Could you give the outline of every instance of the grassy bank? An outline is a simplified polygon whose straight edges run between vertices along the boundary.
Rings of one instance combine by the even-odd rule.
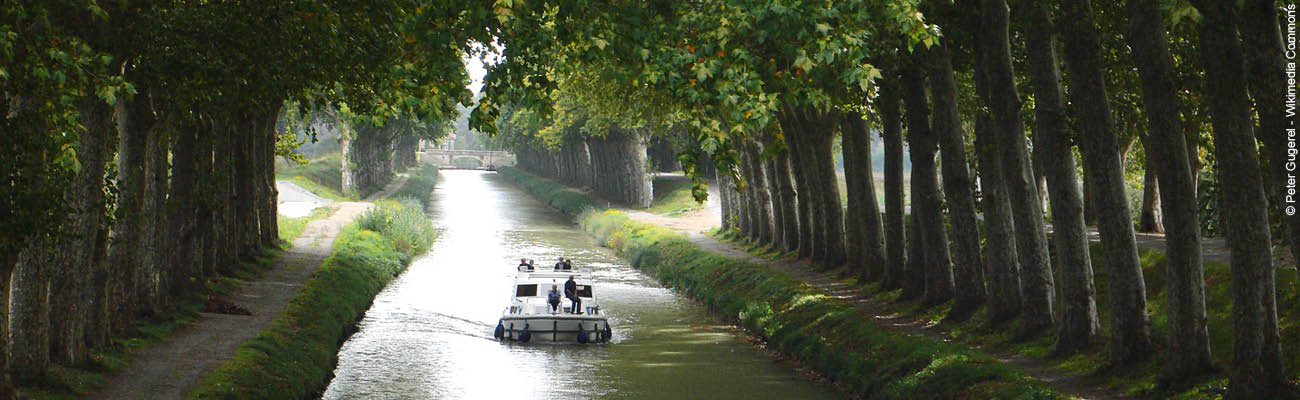
[[[705,206],[695,201],[692,195],[692,188],[690,179],[683,176],[657,176],[652,180],[653,195],[652,206],[644,211],[655,214],[668,215],[676,215],[700,209]],[[715,201],[718,199],[709,199]]]
[[[1189,381],[1163,382],[1161,376],[1167,355],[1162,345],[1168,335],[1168,304],[1165,255],[1163,251],[1141,247],[1139,255],[1144,277],[1148,312],[1156,350],[1150,358],[1133,366],[1114,368],[1103,345],[1075,354],[1051,357],[1052,346],[1057,338],[1057,331],[1050,330],[1029,338],[1020,337],[1017,323],[991,326],[984,311],[961,323],[944,319],[951,306],[951,302],[933,307],[923,307],[920,299],[897,301],[902,290],[881,291],[878,283],[860,284],[863,291],[888,304],[891,309],[913,319],[936,325],[961,343],[1011,352],[1027,357],[1043,359],[1058,369],[1077,376],[1098,376],[1110,387],[1141,398],[1181,398],[1186,399],[1219,398],[1225,394],[1232,353],[1232,301],[1230,267],[1220,263],[1205,262],[1204,271],[1206,286],[1207,330],[1209,334],[1211,355],[1217,371]],[[1278,268],[1277,273],[1277,306],[1284,365],[1292,382],[1300,382],[1300,340],[1300,292],[1298,288],[1296,268]],[[1103,342],[1108,341],[1111,321],[1107,268],[1100,244],[1095,242],[1090,245],[1097,308]],[[735,231],[713,233],[716,238],[729,241],[753,255],[771,259],[787,259],[795,256],[753,242]]]
[[[772,348],[795,357],[836,382],[841,389],[866,397],[901,398],[1056,398],[1060,396],[1010,367],[969,348],[924,337],[900,335],[872,323],[849,304],[829,296],[804,283],[761,266],[719,256],[699,248],[682,236],[667,229],[636,222],[618,211],[597,211],[575,212],[582,204],[595,204],[574,197],[577,192],[517,170],[509,170],[503,174],[556,207],[577,216],[586,231],[631,261],[632,265],[705,304],[724,315],[735,316],[743,326],[767,341]]]
[[[502,176],[531,193],[541,200],[567,214],[576,216],[585,210],[597,207],[597,203],[592,199],[580,191],[562,186],[551,181],[513,167],[500,167],[497,172]]]
[[[429,164],[425,164],[418,168],[411,170],[410,175],[405,183],[393,194],[392,198],[409,198],[417,200],[422,206],[427,207],[438,178],[439,171],[437,166]]]
[[[419,203],[412,201],[382,201],[375,210],[365,213],[342,231],[335,242],[333,252],[311,280],[301,288],[283,313],[265,330],[242,345],[233,359],[208,374],[187,398],[198,399],[304,398],[321,393],[330,378],[337,359],[336,350],[382,288],[401,272],[415,256],[427,250],[437,235]]]
[[[319,196],[336,201],[345,199],[342,189],[341,154],[332,154],[312,161],[305,165],[293,165],[276,170],[276,180],[288,180]]]

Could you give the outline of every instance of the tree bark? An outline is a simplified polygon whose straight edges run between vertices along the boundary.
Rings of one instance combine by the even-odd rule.
[[[932,126],[941,148],[943,183],[953,231],[952,249],[954,266],[956,300],[946,319],[963,322],[972,315],[986,299],[984,268],[980,246],[980,234],[974,202],[973,184],[968,165],[964,135],[962,131],[956,96],[957,91],[948,40],[944,40],[930,49],[931,58],[930,81],[934,112],[932,119]]]
[[[843,126],[844,148],[849,148],[851,141],[856,161],[852,172],[846,167],[846,179],[851,175],[857,175],[856,183],[849,184],[848,189],[859,192],[857,205],[850,191],[849,210],[858,209],[856,217],[850,216],[846,222],[846,239],[849,226],[860,226],[862,236],[858,251],[862,253],[858,258],[861,262],[859,278],[865,281],[872,279],[871,269],[882,269],[885,262],[884,238],[879,205],[875,188],[875,180],[872,166],[871,131],[866,120],[860,114],[850,114]],[[846,251],[850,255],[854,254],[846,244]],[[847,154],[844,160],[848,161]]]
[[[1282,395],[1286,389],[1286,378],[1282,361],[1276,310],[1275,273],[1270,249],[1271,243],[1266,200],[1253,130],[1243,50],[1238,39],[1238,26],[1242,20],[1236,3],[1196,0],[1192,2],[1201,12],[1200,51],[1207,78],[1207,92],[1213,129],[1217,178],[1221,186],[1219,198],[1222,224],[1230,252],[1231,278],[1233,297],[1233,356],[1228,395],[1232,398],[1274,398]]]
[[[1140,213],[1137,231],[1144,233],[1164,233],[1161,214],[1162,212],[1159,195],[1159,191],[1154,162],[1151,155],[1153,148],[1144,144],[1146,155],[1144,166],[1142,209]]]
[[[1169,356],[1165,373],[1167,381],[1178,381],[1212,369],[1206,322],[1205,294],[1199,226],[1199,208],[1186,140],[1178,117],[1182,106],[1163,16],[1156,0],[1130,0],[1128,4],[1130,19],[1128,42],[1132,49],[1142,83],[1143,102],[1146,106],[1151,146],[1147,149],[1147,156],[1157,175],[1160,197],[1163,201],[1161,214],[1166,230],[1166,272],[1169,330]]]
[[[921,276],[924,290],[922,305],[928,307],[945,302],[952,298],[954,289],[954,280],[942,207],[943,199],[939,189],[937,170],[935,163],[937,147],[936,137],[930,126],[930,106],[926,97],[926,77],[921,67],[925,52],[915,55],[915,64],[903,71],[904,102],[906,106],[910,157],[912,168],[912,216],[920,230],[917,235],[925,258],[921,270],[910,272],[909,276]]]
[[[775,210],[782,214],[782,228],[780,246],[783,251],[798,251],[800,231],[796,193],[791,179],[789,150],[785,149],[773,159],[775,189],[778,193],[779,202],[774,204]]]
[[[847,207],[845,216],[847,223],[844,228],[846,261],[850,268],[860,275],[865,275],[865,225],[859,222],[864,220],[864,197],[862,181],[869,178],[863,169],[861,154],[862,150],[861,138],[865,133],[865,125],[861,115],[855,112],[843,114],[842,130],[842,144],[841,148],[846,185]]]
[[[105,168],[112,154],[112,140],[116,139],[113,124],[114,109],[96,98],[84,100],[80,108],[80,118],[86,130],[83,134],[78,156],[82,166],[73,183],[65,192],[65,200],[72,208],[73,213],[64,225],[53,255],[50,301],[50,354],[53,360],[66,366],[81,366],[88,358],[85,343],[84,330],[87,318],[93,315],[87,306],[90,295],[90,274],[103,270],[102,260],[96,257],[101,232],[107,229],[105,218],[107,207],[104,191]]]
[[[1034,132],[1037,144],[1035,151],[1043,159],[1052,161],[1041,164],[1047,181],[1054,228],[1053,238],[1061,286],[1060,321],[1058,336],[1052,352],[1059,355],[1069,354],[1089,347],[1099,342],[1100,325],[1095,298],[1095,289],[1083,208],[1083,201],[1071,147],[1071,134],[1068,129],[1058,60],[1055,51],[1053,26],[1045,4],[1026,4],[1023,9],[1027,28],[1025,35],[1027,42],[1031,79],[1034,92],[1037,125]]]
[[[882,287],[886,289],[896,289],[902,286],[903,274],[907,260],[905,231],[903,179],[903,144],[901,122],[899,107],[899,90],[895,76],[884,79],[879,97],[880,109],[883,125],[883,138],[885,149],[885,177],[884,181],[885,201],[885,242],[886,262],[882,268],[867,271],[872,277],[882,280]]]
[[[809,128],[810,159],[814,161],[814,195],[817,199],[819,221],[823,227],[817,231],[825,233],[820,247],[822,248],[820,261],[823,267],[832,268],[842,266],[845,262],[843,208],[833,154],[833,143],[841,117],[834,111],[810,109],[804,111],[805,123]]]
[[[136,288],[149,254],[144,252],[158,227],[151,225],[147,205],[150,201],[150,142],[158,135],[153,132],[157,119],[153,111],[148,91],[143,89],[128,102],[117,102],[119,148],[118,155],[118,192],[114,226],[110,234],[107,264],[92,270],[90,282],[91,290],[87,328],[88,342],[94,345],[106,345],[110,332],[112,312],[125,310],[111,307],[113,301],[129,305],[123,315],[135,315],[137,301],[144,299]]]
[[[261,253],[258,220],[257,204],[258,194],[257,175],[254,152],[259,123],[257,113],[251,112],[241,116],[241,130],[236,141],[235,157],[236,211],[239,222],[240,259],[247,262]],[[359,192],[359,184],[356,180],[355,164],[357,156],[354,142],[358,139],[351,137],[360,134],[348,125],[341,125],[343,130],[342,143],[342,187],[345,196],[356,196]]]
[[[1007,322],[1021,312],[1023,300],[1016,239],[1011,207],[1002,171],[1003,167],[991,116],[987,110],[980,110],[976,116],[975,135],[975,145],[979,162],[979,181],[981,192],[981,207],[984,212],[986,243],[985,249],[988,272],[988,311],[990,324],[997,325]],[[985,61],[985,33],[980,30],[975,41],[975,82],[978,95],[983,103],[988,104],[990,93]]]
[[[814,232],[818,230],[813,225],[816,218],[813,214],[817,210],[813,205],[814,191],[810,183],[808,162],[804,149],[805,145],[800,137],[805,134],[788,113],[777,115],[783,130],[789,156],[789,167],[793,175],[793,181],[796,189],[797,203],[797,217],[799,233],[798,238],[798,249],[797,253],[799,258],[812,258],[814,248],[818,245],[814,241]]]
[[[262,144],[261,152],[257,155],[260,167],[259,176],[262,189],[258,192],[262,194],[259,206],[259,224],[262,247],[275,247],[279,245],[277,210],[278,202],[278,190],[275,183],[275,152],[277,136],[276,131],[276,126],[283,102],[276,102],[264,115],[260,140]],[[392,172],[391,161],[386,169],[386,176],[391,178]],[[211,154],[209,146],[208,154],[204,155],[210,161]]]
[[[1274,181],[1265,183],[1265,190],[1271,205],[1282,208],[1289,177],[1294,171],[1286,171],[1287,127],[1285,100],[1288,93],[1286,66],[1283,56],[1283,43],[1278,18],[1278,4],[1272,0],[1246,0],[1242,3],[1241,44],[1248,72],[1247,81],[1251,96],[1255,101],[1255,110],[1258,115],[1258,130],[1255,137],[1263,144],[1261,148],[1266,165],[1265,169]],[[1279,213],[1284,229],[1284,240],[1294,259],[1300,259],[1300,216]]]
[[[731,176],[724,171],[720,169],[715,170],[715,179],[718,185],[718,192],[720,205],[721,227],[723,231],[730,231],[737,228],[734,222],[733,213],[734,205],[730,202],[731,180]]]
[[[195,266],[199,261],[199,254],[197,249],[200,244],[201,235],[198,231],[196,210],[199,161],[202,151],[199,138],[200,133],[195,120],[181,123],[172,147],[172,176],[170,190],[167,201],[166,250],[168,263],[160,265],[160,281],[166,283],[166,290],[160,293],[160,298],[170,303],[171,299],[192,289],[194,284],[191,280]]]
[[[1117,138],[1101,71],[1102,65],[1098,35],[1090,0],[1067,0],[1062,10],[1062,31],[1065,42],[1066,60],[1070,70],[1069,86],[1084,141],[1081,147],[1094,190],[1091,200],[1096,204],[1099,221],[1098,226],[1107,268],[1111,269],[1108,278],[1111,313],[1111,361],[1117,365],[1127,365],[1149,356],[1151,352],[1150,325],[1146,311],[1145,285],[1138,256],[1130,210],[1125,189],[1126,185],[1119,156]]]
[[[1055,323],[1054,306],[1055,283],[1052,273],[1040,198],[1030,163],[1023,122],[1020,113],[1020,101],[1015,82],[1009,40],[1009,11],[1005,0],[983,0],[982,14],[984,53],[991,102],[986,103],[991,111],[1002,157],[1003,173],[1012,208],[1021,277],[1023,300],[1022,330],[1026,333],[1039,332]]]
[[[19,260],[19,254],[11,252],[0,257],[0,399],[8,400],[16,397],[16,392],[11,378],[10,345],[9,327],[11,322],[10,313],[10,294],[12,273],[16,264]]]
[[[639,208],[649,207],[653,199],[650,176],[646,168],[646,144],[643,135],[635,131],[618,128],[612,128],[604,138],[592,139],[597,150],[592,150],[593,162],[593,170],[602,175],[593,177],[595,190],[609,200],[632,207]]]

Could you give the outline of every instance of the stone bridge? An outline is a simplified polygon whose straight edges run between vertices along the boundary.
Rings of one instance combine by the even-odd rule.
[[[503,151],[461,150],[427,149],[418,153],[418,162],[437,165],[441,168],[483,168],[507,165],[514,165],[515,159],[512,153]],[[469,165],[473,162],[466,162],[467,159],[477,160],[477,165]],[[462,159],[458,167],[456,160]]]

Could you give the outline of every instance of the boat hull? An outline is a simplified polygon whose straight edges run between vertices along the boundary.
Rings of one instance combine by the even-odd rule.
[[[552,315],[510,315],[502,317],[500,323],[504,330],[503,340],[518,341],[526,327],[531,336],[530,341],[566,343],[578,343],[579,331],[587,333],[587,340],[592,343],[599,342],[609,327],[607,319],[602,315],[591,316],[587,315],[556,314]]]

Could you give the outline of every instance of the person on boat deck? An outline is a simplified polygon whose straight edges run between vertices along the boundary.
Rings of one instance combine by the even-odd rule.
[[[527,271],[532,269],[531,265],[527,262],[527,259],[523,258],[521,258],[518,268],[521,271]]]
[[[551,289],[548,294],[548,302],[552,308],[552,313],[557,312],[560,304],[560,300],[561,296],[559,291],[558,286],[553,284]]]
[[[565,295],[572,303],[572,312],[578,314],[582,314],[581,309],[581,300],[578,295],[577,290],[577,286],[573,275],[570,275],[569,280],[565,284]]]
[[[572,270],[573,268],[573,264],[572,266],[571,260],[567,258],[563,260],[563,265],[562,270]]]
[[[564,258],[560,258],[554,266],[554,271],[559,271],[564,268],[565,259]]]

